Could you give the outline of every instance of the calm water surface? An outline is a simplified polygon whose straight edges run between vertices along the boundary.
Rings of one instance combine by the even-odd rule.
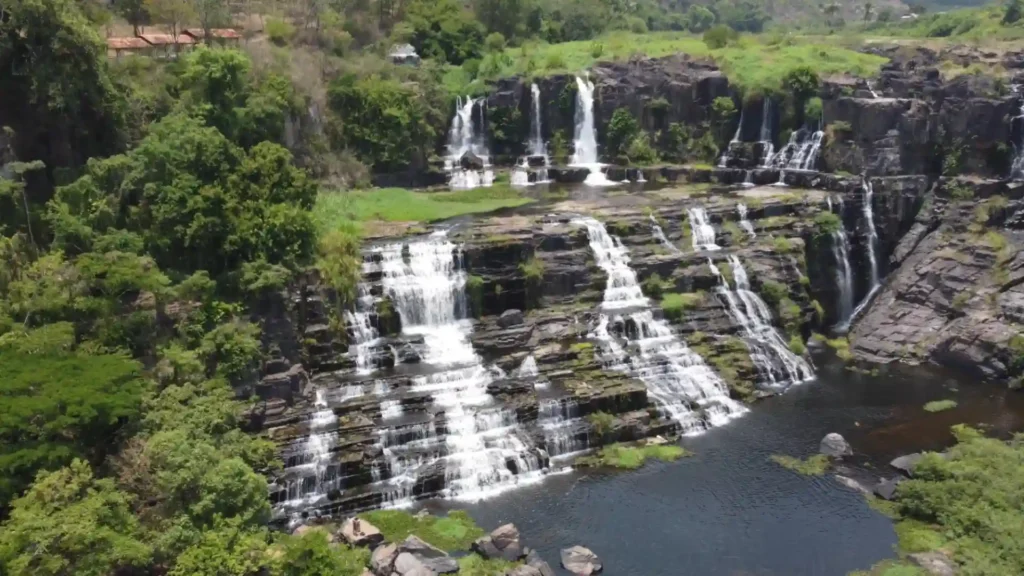
[[[893,457],[922,449],[941,449],[953,442],[948,427],[959,422],[991,425],[993,434],[1024,429],[1024,397],[989,385],[964,381],[937,370],[881,367],[879,375],[855,374],[826,359],[818,358],[818,380],[757,404],[749,414],[723,427],[681,442],[696,455],[673,463],[654,462],[635,472],[583,471],[557,476],[477,504],[430,501],[423,506],[438,513],[446,508],[465,508],[487,529],[513,521],[522,533],[524,544],[538,550],[558,571],[558,550],[576,544],[588,546],[603,559],[607,576],[668,576],[705,575],[840,576],[892,556],[895,536],[890,520],[870,509],[862,495],[838,483],[831,474],[808,478],[769,462],[772,453],[804,457],[816,453],[820,439],[828,432],[841,432],[858,453],[851,462],[858,477],[869,479],[893,475],[887,464]],[[921,409],[925,401],[953,397],[960,405],[952,411],[930,414]]]

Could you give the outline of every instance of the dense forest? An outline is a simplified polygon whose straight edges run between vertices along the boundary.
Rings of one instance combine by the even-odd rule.
[[[0,573],[20,576],[124,574],[358,576],[367,562],[365,551],[331,545],[319,530],[295,536],[271,530],[266,474],[282,465],[270,440],[247,432],[254,385],[271,355],[258,312],[270,301],[287,297],[297,279],[314,275],[331,289],[335,314],[354,298],[360,271],[360,229],[349,222],[324,224],[314,209],[321,188],[367,188],[371,174],[425,170],[443,145],[456,95],[484,93],[499,76],[563,72],[616,53],[624,35],[677,34],[721,62],[756,67],[739,57],[767,46],[802,49],[783,29],[793,24],[826,38],[849,32],[935,37],[1022,33],[1020,3],[941,14],[942,4],[918,5],[919,19],[897,23],[910,9],[898,3],[819,3],[799,0],[716,0],[702,5],[684,0],[318,0],[230,5],[222,0],[115,0],[111,7],[89,0],[6,0],[0,12],[0,274]],[[968,540],[986,564],[972,574],[996,573],[1022,558],[1018,543],[996,552],[989,540],[974,541],[979,524],[1009,541],[1015,537],[954,501],[975,488],[976,467],[935,460],[911,487],[901,509],[908,517],[952,525],[944,538]],[[155,27],[176,34],[187,25],[208,29],[259,21],[241,49],[202,45],[169,60],[107,57],[104,30]],[[816,65],[835,56],[816,49],[814,61],[798,58],[764,74],[751,91],[778,90],[801,118],[818,83]],[[712,161],[731,134],[722,129],[736,114],[724,99],[713,142],[678,139],[672,159]],[[962,431],[963,452],[988,462],[1020,457],[1020,447],[991,443]],[[394,65],[386,56],[392,45],[409,42],[425,60],[417,67]],[[622,117],[616,148],[626,151],[637,139],[638,128]],[[1016,499],[1020,487],[999,486]]]

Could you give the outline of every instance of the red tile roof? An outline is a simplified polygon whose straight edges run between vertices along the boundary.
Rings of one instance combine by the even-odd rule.
[[[143,33],[138,36],[153,46],[170,45],[176,44],[173,36],[169,34],[157,34]],[[188,45],[195,44],[195,39],[187,35],[182,34],[177,37],[177,44],[182,45]]]
[[[130,37],[112,37],[106,39],[107,45],[109,49],[119,50],[126,49],[142,49],[147,48],[151,45],[140,38]]]
[[[227,39],[239,39],[242,37],[240,33],[233,29],[211,29],[210,32],[214,38]],[[204,33],[203,29],[189,28],[184,30],[184,33],[189,35],[197,39],[200,39],[204,37]]]

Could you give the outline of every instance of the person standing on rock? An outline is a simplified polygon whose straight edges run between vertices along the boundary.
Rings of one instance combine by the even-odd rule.
[[[360,520],[358,517],[354,517],[352,526],[353,530],[353,536],[361,536]]]

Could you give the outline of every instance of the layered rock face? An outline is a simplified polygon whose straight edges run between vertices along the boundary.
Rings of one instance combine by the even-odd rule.
[[[954,367],[983,378],[1002,379],[1019,375],[1021,347],[1015,343],[1024,310],[1019,253],[1022,237],[1020,233],[1021,185],[965,179],[942,179],[935,184],[926,206],[891,254],[889,265],[895,270],[869,310],[854,327],[851,340],[855,352],[867,359],[878,361],[934,362]]]
[[[566,199],[511,215],[482,217],[446,232],[375,240],[366,247],[363,282],[357,308],[344,314],[329,311],[331,297],[310,286],[294,302],[309,380],[293,398],[268,398],[258,423],[280,447],[286,466],[273,480],[272,498],[282,519],[299,513],[327,514],[436,496],[475,498],[539,479],[549,470],[566,464],[575,452],[609,443],[705,429],[743,413],[741,403],[786,389],[814,374],[801,344],[811,333],[839,322],[833,241],[820,216],[831,211],[849,239],[846,263],[858,278],[866,276],[865,190],[860,178],[816,178],[823,191],[766,187],[737,190],[727,185],[686,185],[645,192],[571,194]],[[874,179],[873,202],[879,249],[888,252],[913,225],[927,185],[923,178]],[[728,169],[699,179],[730,181]]]

